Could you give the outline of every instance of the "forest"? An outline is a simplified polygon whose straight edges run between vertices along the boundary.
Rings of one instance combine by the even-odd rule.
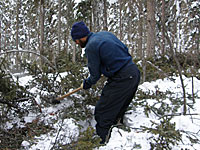
[[[22,143],[26,140],[33,145],[36,141],[30,142],[34,137],[56,130],[53,126],[61,117],[62,124],[65,118],[72,118],[77,122],[84,121],[91,126],[91,117],[93,116],[90,106],[95,106],[106,78],[102,77],[94,87],[88,91],[79,91],[77,95],[68,97],[69,104],[62,105],[68,108],[60,110],[58,114],[51,114],[54,120],[48,123],[40,118],[44,118],[43,111],[52,106],[51,99],[65,94],[70,91],[79,87],[83,80],[88,77],[89,73],[87,69],[87,60],[84,56],[84,50],[77,46],[70,36],[72,24],[78,21],[84,21],[92,32],[107,31],[114,33],[129,49],[129,51],[141,72],[141,81],[140,85],[160,79],[166,79],[174,80],[173,77],[178,77],[180,81],[181,96],[177,98],[170,97],[174,106],[161,105],[162,111],[146,103],[144,99],[157,99],[160,104],[163,98],[173,94],[168,92],[164,93],[158,88],[153,94],[139,90],[136,96],[136,100],[132,102],[130,109],[140,107],[144,107],[144,113],[148,116],[153,112],[163,119],[160,124],[168,127],[169,133],[164,136],[159,129],[155,130],[145,127],[141,127],[143,132],[149,132],[159,135],[160,140],[156,139],[150,143],[151,149],[171,149],[171,144],[176,144],[181,139],[180,134],[173,126],[170,122],[174,115],[169,119],[164,112],[170,112],[176,116],[179,109],[182,108],[180,114],[186,116],[190,115],[195,116],[200,114],[192,114],[189,110],[193,108],[199,98],[197,87],[195,90],[195,81],[200,79],[200,4],[199,0],[66,0],[47,0],[4,0],[0,2],[0,149],[4,150],[17,149],[22,149]],[[83,125],[77,123],[82,133],[79,138],[75,138],[66,144],[58,136],[50,149],[89,149],[94,148],[94,142],[88,144],[88,140],[83,140],[86,138],[90,139],[93,131],[91,128],[84,129]],[[188,94],[186,87],[185,78],[191,78],[192,93]],[[199,135],[188,136],[192,142],[200,144],[200,139]],[[27,123],[24,118],[33,113],[35,117],[31,122]],[[32,78],[28,81],[22,81],[21,79],[28,76]],[[175,139],[169,139],[172,135]],[[26,85],[20,83],[26,82]],[[12,126],[7,128],[8,124]]]

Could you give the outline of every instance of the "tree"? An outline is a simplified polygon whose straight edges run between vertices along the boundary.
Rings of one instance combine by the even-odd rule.
[[[58,49],[59,53],[61,50],[61,0],[58,1],[59,5],[58,3],[59,6],[58,11]]]
[[[44,52],[44,47],[43,49],[44,45],[43,42],[44,44],[44,0],[40,0],[40,44],[39,42],[40,47],[40,49],[39,47],[40,53],[41,55],[45,55]],[[41,61],[41,64],[43,64],[43,61]]]
[[[161,55],[164,55],[165,53],[165,28],[164,30],[165,26],[165,0],[162,0],[162,4],[161,9],[162,9],[161,13],[162,11],[161,20],[162,28],[161,26],[162,30],[161,28],[162,36],[162,41],[161,46],[162,44],[161,51]]]
[[[123,20],[122,19],[122,11],[124,10],[122,10],[124,6],[123,0],[119,0],[119,39],[122,40],[123,36],[123,28],[124,22],[122,25]]]
[[[0,17],[0,51],[1,53],[2,42],[1,44],[2,39],[1,36],[2,38],[1,34],[3,34],[1,32],[2,28],[1,23],[1,18],[3,17]]]
[[[189,38],[191,38],[190,42],[189,42],[191,46],[189,47],[191,47],[190,51],[197,56],[199,56],[200,52],[200,35],[199,37],[200,31],[200,19],[199,21],[200,15],[200,2],[197,2],[196,0],[192,0],[187,3],[190,3],[186,6],[188,6],[188,17],[189,15],[188,22],[188,26],[190,30],[189,31],[189,36],[190,34]]]
[[[15,42],[16,46],[16,49],[19,50],[19,18],[20,10],[19,12],[20,7],[20,3],[19,0],[17,0],[17,4],[16,9],[17,13],[16,11],[16,44]],[[17,52],[16,55],[16,68],[18,72],[19,66],[19,60],[20,62],[19,52]]]
[[[2,41],[2,8],[3,10],[2,5],[2,0],[0,3],[0,51],[1,53]]]
[[[65,20],[66,23],[63,23],[63,28],[64,28],[62,32],[64,33],[64,42],[63,46],[64,50],[69,57],[70,55],[70,50],[73,50],[72,45],[69,43],[72,43],[71,34],[70,36],[71,27],[75,20],[74,11],[75,4],[74,0],[67,0],[69,1],[64,1],[63,4],[62,11],[62,15]],[[67,7],[64,7],[65,6]]]
[[[137,52],[139,59],[145,58],[143,46],[143,23],[144,17],[143,6],[142,1],[139,1],[137,7],[138,5],[138,10],[139,16],[138,14],[139,19],[138,24],[138,54]]]
[[[155,0],[147,0],[147,27],[148,25],[147,30],[147,56],[148,58],[153,57],[154,57],[155,53]]]
[[[103,20],[104,22],[103,27],[103,28],[106,32],[108,29],[107,16],[107,0],[103,0],[104,7],[103,12],[103,17],[104,15],[103,19],[104,18]]]

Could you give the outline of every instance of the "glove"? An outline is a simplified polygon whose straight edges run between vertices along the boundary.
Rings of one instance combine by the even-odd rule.
[[[82,82],[80,87],[83,89],[83,84]]]
[[[81,85],[82,88],[86,90],[90,88],[91,88],[91,86],[88,82],[87,80],[84,80],[82,84]]]

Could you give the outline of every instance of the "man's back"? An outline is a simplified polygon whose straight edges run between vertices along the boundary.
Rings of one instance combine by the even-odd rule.
[[[90,54],[95,53],[97,54],[91,56],[93,57],[88,59],[92,61],[91,62],[98,60],[98,59],[94,57],[100,57],[101,69],[101,73],[108,77],[112,76],[115,72],[119,71],[121,68],[129,63],[133,64],[132,63],[132,58],[130,54],[128,53],[128,49],[116,36],[109,32],[103,31],[102,32],[92,33],[91,34],[89,37],[88,42],[86,46],[86,53],[87,57],[90,57]]]

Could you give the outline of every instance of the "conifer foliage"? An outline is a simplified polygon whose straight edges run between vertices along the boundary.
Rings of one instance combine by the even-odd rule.
[[[72,24],[77,21],[84,21],[93,33],[103,30],[112,32],[129,47],[129,51],[133,57],[134,61],[140,69],[142,77],[141,82],[152,81],[159,79],[170,78],[172,81],[171,76],[184,76],[200,79],[200,75],[199,71],[200,65],[200,27],[200,2],[196,0],[187,1],[183,0],[117,0],[113,1],[103,0],[82,0],[79,2],[76,0],[61,0],[57,1],[51,0],[46,1],[44,0],[5,0],[0,2],[0,126],[0,149],[16,149],[20,148],[21,142],[26,138],[31,141],[32,137],[39,135],[53,129],[46,125],[41,121],[35,120],[22,129],[14,127],[6,131],[6,122],[12,121],[19,117],[20,122],[24,122],[23,117],[30,112],[38,113],[44,108],[51,106],[50,97],[56,97],[65,94],[69,91],[79,87],[84,79],[88,77],[87,62],[83,52],[71,39],[70,32]],[[197,94],[193,91],[190,95],[186,89],[184,96],[185,100],[181,98],[173,97],[174,93],[170,91],[164,93],[157,89],[156,93],[144,93],[139,90],[135,101],[131,104],[129,109],[141,107],[148,118],[151,112],[160,118],[160,122],[156,122],[152,121],[152,128],[141,126],[142,132],[147,132],[152,134],[150,141],[151,149],[170,149],[179,142],[181,142],[181,135],[186,133],[185,131],[176,130],[174,122],[172,123],[173,116],[165,116],[166,113],[174,114],[184,105],[186,114],[187,107],[192,109]],[[61,114],[66,118],[74,118],[77,122],[85,120],[88,124],[93,116],[91,107],[94,107],[101,93],[102,88],[106,81],[106,77],[102,77],[89,91],[82,90],[64,100],[73,103]],[[68,145],[62,145],[62,142],[57,144],[59,149],[93,149],[98,140],[92,138],[94,131],[92,128],[88,128],[80,134],[79,138]],[[20,86],[17,73],[32,76],[32,80],[24,87]],[[191,140],[191,143],[200,143],[200,139],[188,133],[187,137]],[[154,103],[150,105],[145,101],[148,99],[155,99]],[[163,101],[168,97],[170,100],[170,105]],[[45,57],[49,63],[42,61],[41,57]],[[32,88],[36,89],[34,93],[29,92]],[[40,99],[40,103],[36,102],[36,97]],[[13,137],[13,143],[7,141]],[[186,85],[182,83],[183,90]],[[25,50],[30,52],[24,54]],[[4,138],[5,134],[9,135]]]

